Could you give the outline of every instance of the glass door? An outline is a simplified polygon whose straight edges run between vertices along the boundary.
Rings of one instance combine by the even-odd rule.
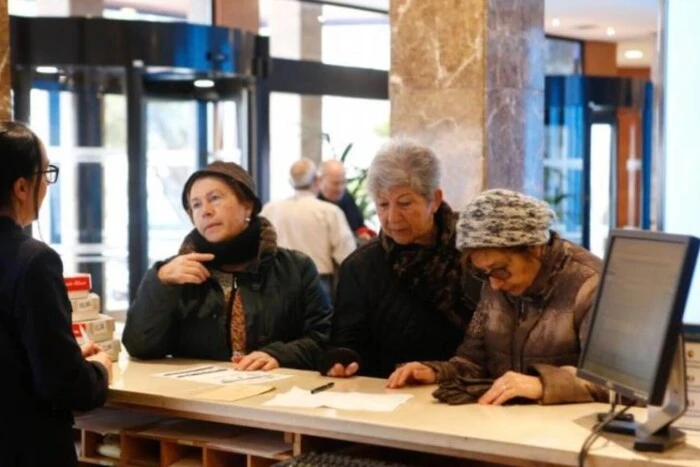
[[[31,81],[29,123],[45,144],[50,162],[60,167],[58,182],[51,187],[32,230],[33,235],[49,244],[61,255],[65,273],[86,272],[91,274],[93,291],[101,297],[103,310],[107,312],[124,310],[128,305],[128,229],[127,188],[128,165],[126,156],[124,126],[119,117],[125,115],[124,99],[111,93],[121,91],[122,81],[114,76],[104,76],[92,70],[85,69],[34,75]]]
[[[198,80],[185,82],[181,80],[146,76],[144,82],[145,92],[146,136],[146,184],[148,216],[148,265],[176,254],[184,238],[193,228],[192,222],[182,206],[181,195],[185,182],[194,171],[215,160],[235,162],[245,166],[248,158],[243,158],[246,126],[245,115],[241,120],[241,112],[245,110],[245,87],[228,87],[213,80]]]
[[[557,214],[555,228],[564,238],[580,244],[599,256],[604,255],[609,229],[620,227],[648,227],[650,176],[651,125],[648,117],[651,87],[642,80],[576,76],[547,76],[545,90],[545,109],[546,139],[544,167],[545,198]]]

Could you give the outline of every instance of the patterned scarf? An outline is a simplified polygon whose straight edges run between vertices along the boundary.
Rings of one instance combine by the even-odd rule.
[[[463,329],[467,326],[479,300],[482,283],[464,269],[460,261],[460,253],[455,246],[457,214],[453,212],[449,205],[443,202],[436,213],[434,219],[437,236],[436,242],[431,245],[399,245],[382,231],[379,235],[379,239],[394,272],[403,288],[426,304],[432,304],[453,323]]]

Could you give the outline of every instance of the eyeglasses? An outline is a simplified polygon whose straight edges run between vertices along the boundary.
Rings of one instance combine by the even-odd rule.
[[[48,165],[47,169],[42,171],[37,172],[37,174],[44,174],[48,184],[52,184],[56,182],[58,178],[59,172],[59,167],[52,165]]]
[[[470,269],[473,275],[479,279],[485,282],[492,278],[503,281],[510,279],[512,275],[506,266],[494,268],[489,271],[487,271],[471,266]]]

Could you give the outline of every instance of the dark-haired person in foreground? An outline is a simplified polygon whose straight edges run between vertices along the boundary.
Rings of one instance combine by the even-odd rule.
[[[74,410],[89,410],[102,405],[106,400],[111,364],[109,356],[94,344],[78,345],[71,329],[71,307],[63,277],[63,266],[59,255],[47,245],[26,234],[23,229],[36,219],[50,183],[54,183],[58,176],[58,168],[49,164],[44,146],[33,132],[19,123],[0,121],[0,364],[3,374],[3,398],[0,407],[0,466],[76,466],[77,462],[72,430]]]

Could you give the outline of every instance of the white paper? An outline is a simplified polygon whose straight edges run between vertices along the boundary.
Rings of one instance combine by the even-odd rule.
[[[277,374],[264,371],[239,371],[211,365],[209,366],[200,366],[181,369],[156,374],[153,376],[165,377],[185,381],[189,381],[209,384],[226,385],[239,383],[250,384],[267,383],[292,377],[288,375]]]
[[[411,394],[374,394],[355,392],[343,392],[325,391],[311,395],[310,390],[299,388],[295,386],[288,391],[278,395],[263,404],[267,406],[307,408],[316,408],[325,407],[343,410],[370,411],[375,412],[391,412],[413,397]]]

